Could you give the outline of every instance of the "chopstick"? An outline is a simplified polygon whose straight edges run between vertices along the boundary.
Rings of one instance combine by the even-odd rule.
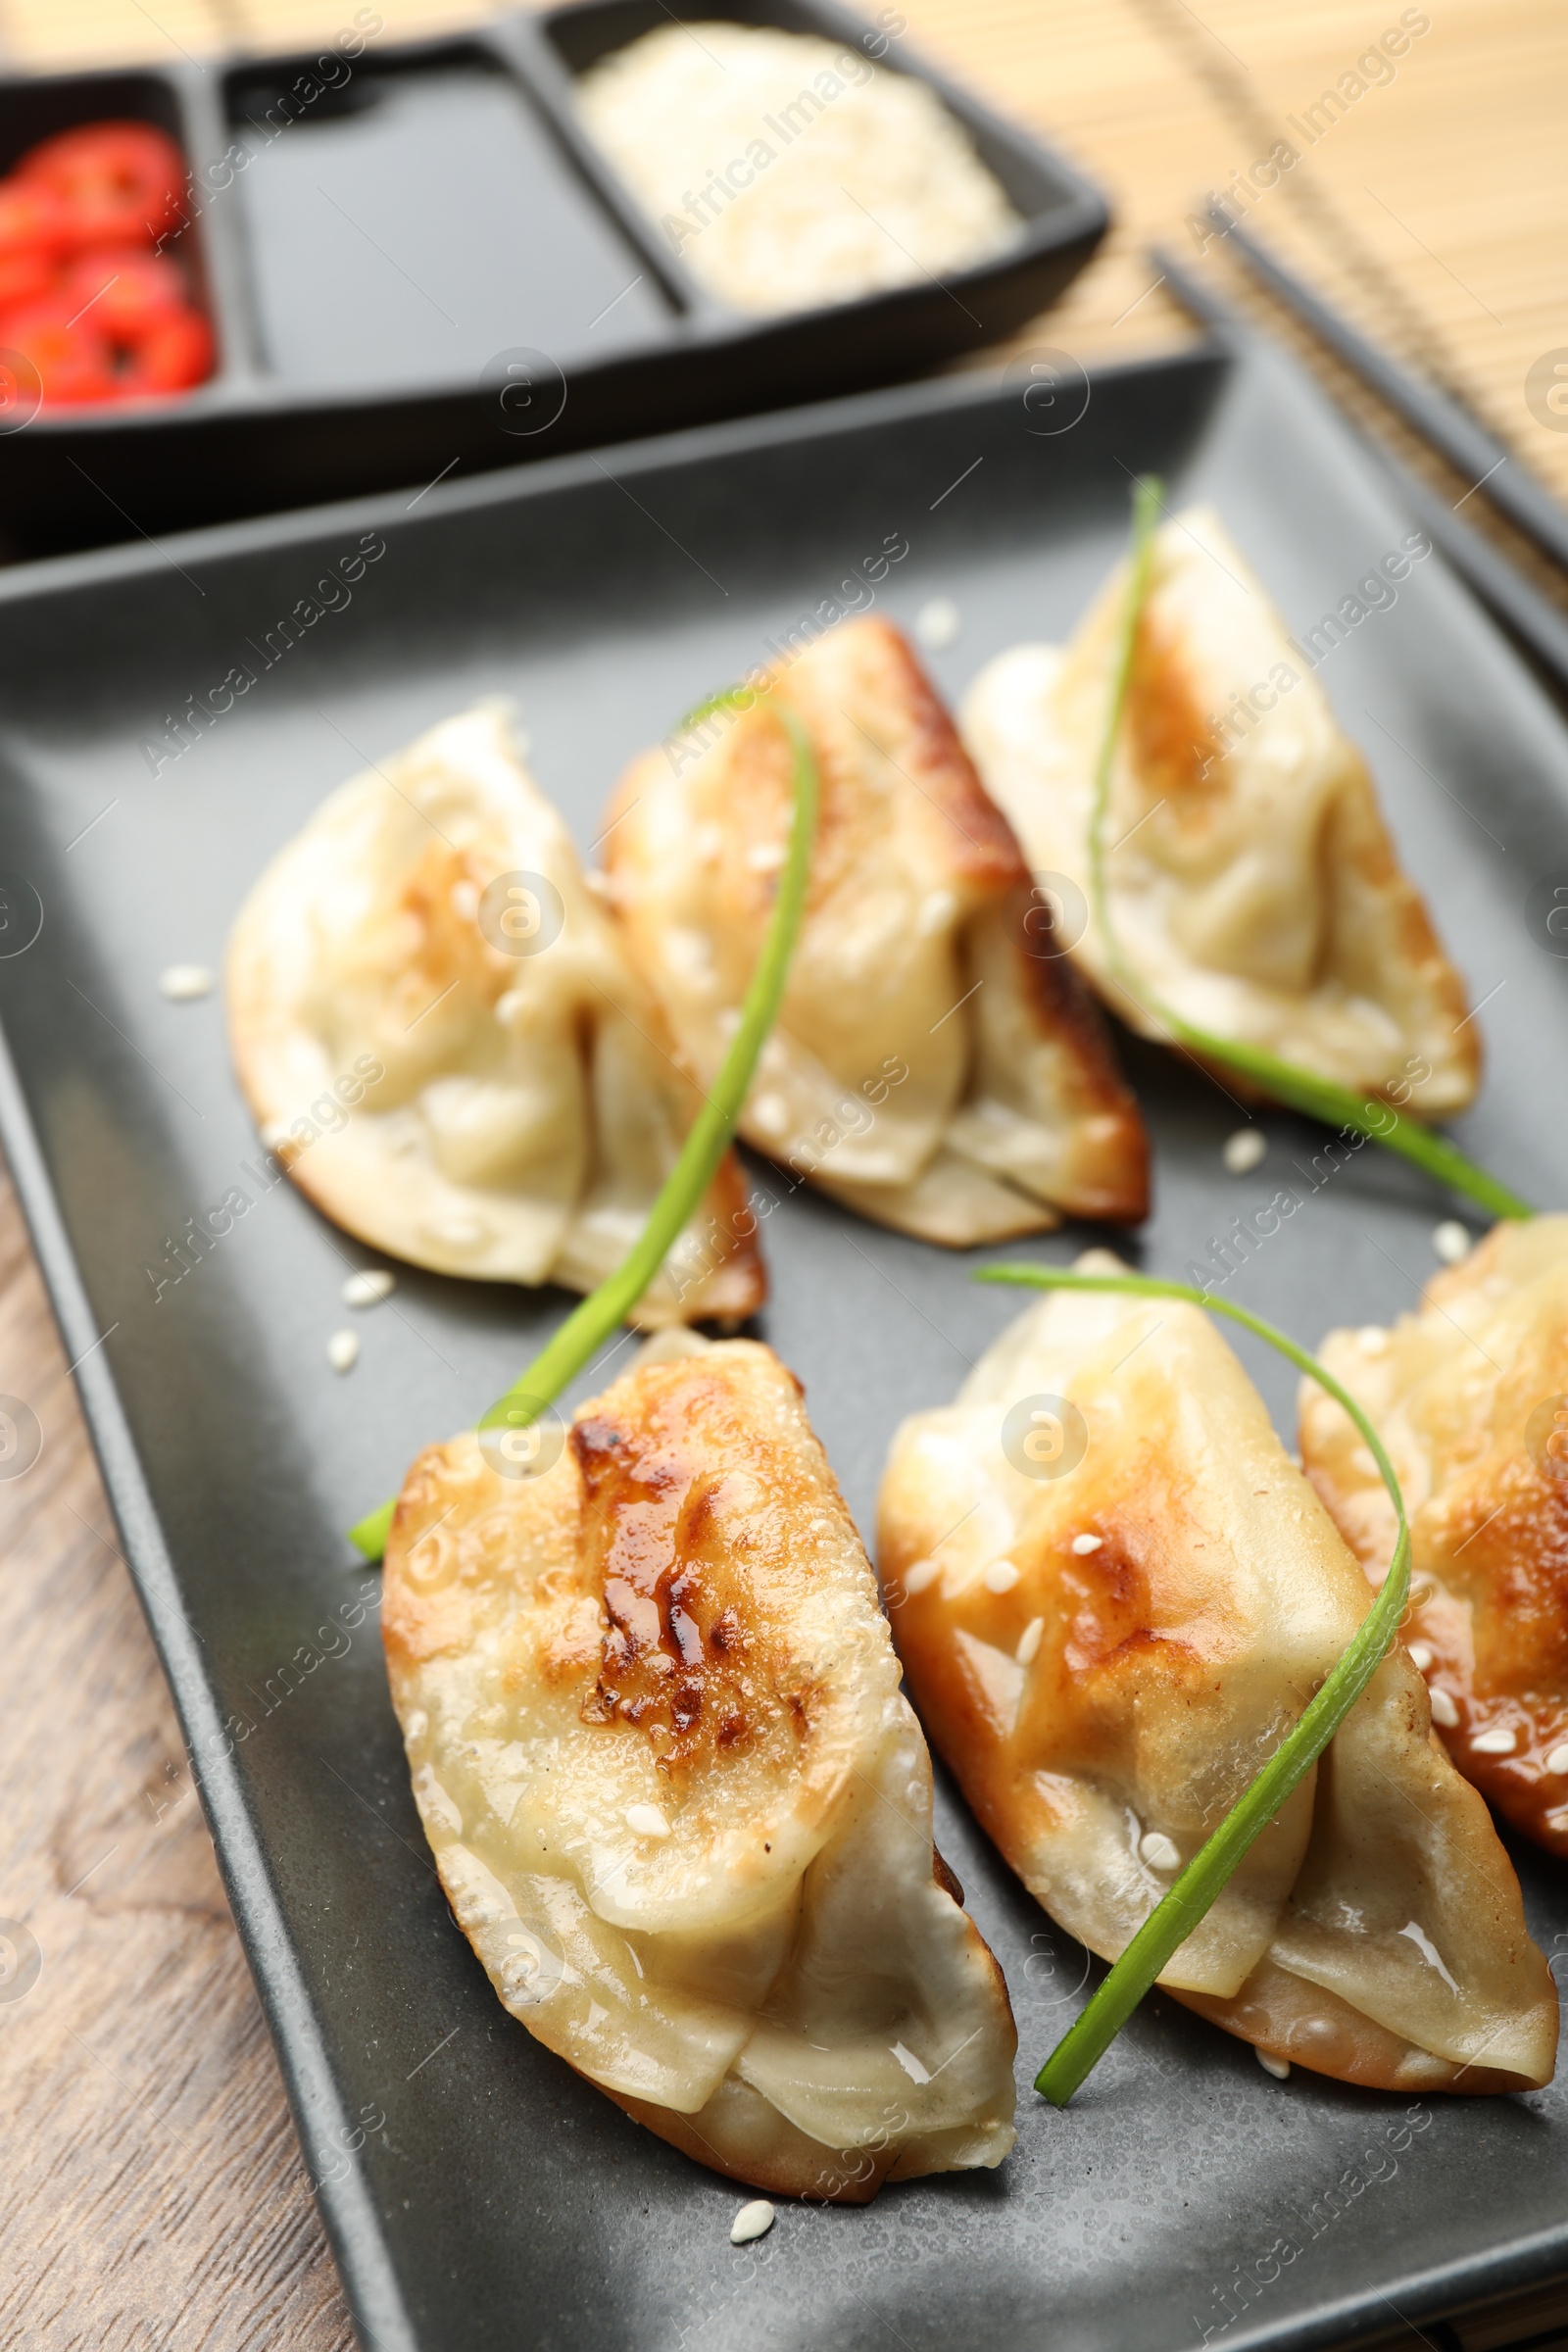
[[[1471,495],[1477,491],[1557,563],[1568,568],[1568,510],[1521,465],[1513,453],[1455,399],[1418,378],[1377,346],[1218,207],[1211,207],[1208,215],[1253,275],[1388,405],[1472,483]]]
[[[1433,543],[1475,592],[1514,630],[1566,691],[1568,687],[1568,620],[1486,537],[1462,520],[1380,443],[1366,441],[1404,504],[1410,509]],[[1150,247],[1148,256],[1181,305],[1226,345],[1267,339],[1237,308],[1200,281],[1160,247]]]

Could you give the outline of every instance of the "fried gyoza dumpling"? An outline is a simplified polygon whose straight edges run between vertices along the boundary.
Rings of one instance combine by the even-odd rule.
[[[301,1188],[334,1221],[384,1251],[444,1273],[592,1290],[634,1243],[697,1109],[697,1095],[612,924],[587,889],[569,834],[513,749],[504,706],[488,705],[440,724],[404,753],[337,789],[256,883],[232,929],[226,974],[230,1037],[239,1078],[265,1138]],[[738,1238],[745,1188],[732,1158],[714,1181],[707,1222],[720,1243],[684,1236],[669,1263],[702,1264],[702,1279],[662,1272],[637,1312],[650,1325],[694,1315],[746,1316],[761,1302],[765,1286],[756,1243]]]
[[[1002,1975],[933,1847],[930,1755],[907,1701],[869,1565],[790,1375],[766,1348],[741,1341],[660,1360],[644,1361],[578,1413],[565,1445],[542,1431],[537,1477],[500,1477],[468,1435],[421,1455],[407,1479],[387,1551],[384,1622],[389,1669],[420,1811],[451,1904],[509,2011],[643,2124],[700,2161],[765,2190],[864,2202],[884,2179],[999,2164],[1012,2143],[1014,2028]]]
[[[1061,1293],[1029,1309],[989,1350],[953,1406],[907,1420],[895,1441],[879,1508],[883,1576],[914,1700],[984,1826],[1043,1906],[1093,1950],[1114,1958],[1251,1780],[1348,1645],[1371,1601],[1363,1576],[1314,1494],[1285,1453],[1241,1365],[1202,1312],[1181,1302]],[[1396,1648],[1275,1823],[1265,1831],[1160,1982],[1189,2006],[1276,2058],[1381,2089],[1519,2090],[1550,2080],[1558,2032],[1555,1985],[1526,1929],[1517,1881],[1485,1808],[1432,1734],[1426,1689],[1404,1652]]]
[[[688,1059],[710,1081],[727,1045],[783,860],[792,796],[792,750],[778,711],[796,713],[811,738],[822,787],[808,906],[780,1018],[766,1047],[740,1130],[756,1147],[872,1219],[955,1247],[1052,1228],[1059,1213],[1130,1221],[1148,1213],[1147,1143],[1135,1102],[1116,1073],[1094,1007],[1065,960],[1008,826],[981,789],[948,717],[901,633],[878,618],[834,628],[784,668],[745,713],[721,712],[686,738],[638,760],[624,778],[606,832],[612,900]]]
[[[1404,1101],[1420,1116],[1446,1116],[1470,1102],[1479,1077],[1479,1048],[1462,982],[1444,954],[1422,899],[1400,866],[1367,768],[1261,586],[1212,512],[1195,508],[1158,531],[1104,829],[1111,922],[1145,1003],[1117,983],[1091,907],[1088,840],[1093,775],[1109,702],[1114,646],[1127,587],[1120,565],[1065,650],[1025,644],[982,670],[963,706],[963,732],[987,788],[1012,821],[1034,869],[1053,869],[1077,887],[1078,959],[1110,1004],[1134,1028],[1155,1039],[1167,1035],[1153,1001],[1219,1037],[1257,1046],[1329,1080]]]
[[[1322,1345],[1321,1358],[1361,1404],[1387,1446],[1404,1494],[1412,1535],[1411,1654],[1430,1679],[1434,1722],[1458,1767],[1514,1824],[1568,1857],[1568,1215],[1498,1224],[1464,1261],[1428,1282],[1421,1311],[1384,1327],[1333,1331]],[[1299,1443],[1305,1471],[1374,1582],[1382,1582],[1396,1531],[1378,1474],[1348,1416],[1322,1391],[1302,1386]]]

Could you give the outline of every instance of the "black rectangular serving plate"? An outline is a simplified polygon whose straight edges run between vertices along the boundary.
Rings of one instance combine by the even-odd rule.
[[[345,1270],[368,1257],[284,1184],[261,1190],[256,1140],[226,1064],[220,1003],[166,1004],[157,975],[175,959],[219,964],[231,916],[263,863],[340,779],[485,693],[516,698],[537,772],[588,851],[621,764],[706,694],[852,604],[909,621],[934,594],[957,601],[962,635],[932,666],[950,695],[1020,636],[1065,634],[1124,542],[1130,473],[1160,468],[1174,504],[1211,498],[1298,631],[1339,603],[1410,529],[1372,463],[1310,387],[1276,360],[1210,349],[1097,376],[1082,420],[1057,436],[995,380],[921,386],[441,488],[408,514],[402,496],[41,564],[1,578],[0,797],[11,915],[41,903],[37,940],[0,960],[0,1012],[11,1057],[0,1117],[147,1611],[167,1665],[330,2231],[366,2342],[386,2347],[887,2352],[1048,2344],[1089,2352],[1358,2343],[1568,2276],[1568,2086],[1515,2099],[1403,2101],[1261,2072],[1250,2048],[1152,1997],[1066,2114],[1048,2109],[1029,2084],[1098,1968],[1035,1907],[942,1783],[937,1833],[1006,1973],[1021,2028],[1019,2145],[1000,2173],[891,2187],[865,2212],[783,2207],[768,2238],[742,2253],[726,2237],[741,2193],[646,2134],[504,2014],[445,1908],[424,1850],[375,1642],[374,1586],[338,1532],[394,1485],[417,1447],[471,1421],[566,1309],[565,1298],[402,1271],[393,1300],[360,1319],[363,1359],[343,1380],[325,1362]],[[1518,660],[1435,556],[1329,656],[1320,677],[1372,761],[1403,852],[1485,1008],[1491,1074],[1465,1143],[1534,1200],[1561,1199],[1568,967],[1531,935],[1529,890],[1568,866],[1568,736]],[[1372,1147],[1316,1175],[1323,1132],[1270,1113],[1268,1161],[1245,1180],[1222,1171],[1233,1103],[1176,1059],[1123,1041],[1157,1142],[1157,1205],[1135,1258],[1177,1275],[1228,1222],[1291,1185],[1304,1204],[1250,1260],[1234,1293],[1312,1345],[1333,1320],[1387,1319],[1412,1304],[1447,1201]],[[901,1416],[946,1398],[1019,1302],[970,1283],[973,1262],[865,1225],[756,1162],[774,1293],[759,1328],[805,1380],[813,1418],[862,1529]],[[1534,1933],[1550,1954],[1568,1948],[1568,1888],[1559,1864],[1516,1847]],[[351,598],[264,666],[270,624],[321,579],[355,577]],[[252,1205],[156,1298],[170,1245],[238,1185]],[[246,661],[257,681],[172,758],[164,721]],[[1288,1431],[1293,1382],[1248,1343],[1248,1360]],[[1072,1230],[1020,1250],[1060,1261],[1087,1239]],[[904,542],[908,551],[869,587],[867,561]]]
[[[827,309],[762,318],[732,312],[693,278],[578,123],[572,83],[604,55],[671,19],[659,0],[581,0],[539,16],[514,13],[458,38],[382,46],[364,8],[325,50],[226,66],[0,81],[0,172],[44,135],[110,116],[152,120],[182,143],[193,186],[193,219],[173,244],[190,262],[218,334],[217,370],[208,383],[172,400],[39,412],[24,376],[0,406],[0,536],[19,553],[97,544],[476,471],[896,380],[1005,336],[1049,304],[1091,256],[1108,222],[1104,201],[1071,166],[910,54],[907,42],[829,0],[714,0],[711,17],[815,34],[934,85],[1023,220],[1019,238],[987,264]]]

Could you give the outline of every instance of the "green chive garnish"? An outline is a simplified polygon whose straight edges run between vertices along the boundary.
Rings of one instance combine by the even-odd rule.
[[[1128,587],[1117,637],[1110,703],[1096,763],[1089,834],[1091,895],[1109,971],[1126,994],[1168,1029],[1175,1043],[1256,1083],[1275,1099],[1325,1123],[1354,1130],[1413,1162],[1497,1218],[1527,1218],[1535,1209],[1441,1136],[1386,1100],[1338,1085],[1258,1048],[1221,1038],[1194,1025],[1157,998],[1147,996],[1120,944],[1111,919],[1103,835],[1114,759],[1131,682],[1138,628],[1150,589],[1153,534],[1163,495],[1159,479],[1145,475],[1135,484]]]
[[[1318,1361],[1274,1326],[1243,1306],[1184,1284],[1135,1274],[1092,1275],[1049,1267],[1002,1264],[978,1270],[977,1281],[1046,1290],[1081,1290],[1185,1300],[1230,1319],[1262,1339],[1326,1390],[1350,1417],[1372,1455],[1395,1506],[1399,1531],[1387,1576],[1352,1642],[1251,1786],[1149,1916],[1036,2078],[1036,2087],[1056,2106],[1066,2105],[1180,1946],[1197,1928],[1250,1848],[1328,1744],[1389,1650],[1406,1605],[1409,1584],[1409,1537],[1398,1482],[1378,1434],[1359,1405]]]
[[[804,906],[819,796],[818,772],[808,737],[796,715],[782,707],[776,713],[789,737],[793,754],[793,818],[787,853],[759,958],[744,999],[740,1019],[711,1091],[707,1097],[638,1240],[620,1265],[576,1307],[512,1388],[491,1406],[478,1423],[479,1430],[527,1428],[583,1368],[643,1296],[708,1191],[737,1125],[761,1050],[780,1006]],[[396,1505],[394,1496],[351,1529],[349,1539],[369,1561],[382,1558]],[[715,697],[684,723],[733,702],[730,696]]]

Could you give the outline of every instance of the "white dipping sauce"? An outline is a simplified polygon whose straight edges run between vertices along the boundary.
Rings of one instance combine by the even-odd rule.
[[[688,269],[712,294],[741,312],[783,313],[837,303],[973,265],[1004,248],[1022,225],[996,180],[976,156],[966,133],[925,82],[879,69],[858,51],[812,36],[722,24],[661,26],[602,61],[579,83],[578,103],[587,129]]]

